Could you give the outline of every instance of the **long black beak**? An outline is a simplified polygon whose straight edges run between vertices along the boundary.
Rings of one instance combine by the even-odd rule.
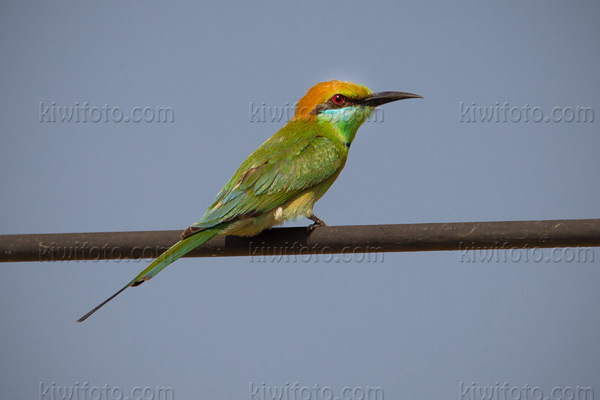
[[[376,107],[394,101],[412,98],[422,98],[422,96],[415,94],[404,92],[387,91],[383,92],[374,93],[361,100],[357,101],[357,103],[367,106]]]

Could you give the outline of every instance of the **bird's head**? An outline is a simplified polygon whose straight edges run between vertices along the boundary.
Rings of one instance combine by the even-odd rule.
[[[423,98],[419,95],[410,93],[389,91],[374,93],[365,86],[349,82],[332,80],[319,83],[312,87],[298,102],[294,119],[314,119],[323,124],[330,124],[342,133],[351,142],[358,129],[372,113],[375,107],[394,101],[411,98]]]

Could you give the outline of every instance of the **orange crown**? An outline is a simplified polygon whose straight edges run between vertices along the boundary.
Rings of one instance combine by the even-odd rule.
[[[293,119],[316,117],[310,113],[318,104],[324,103],[336,94],[341,94],[348,98],[354,99],[363,98],[371,94],[371,90],[365,86],[345,81],[332,80],[330,81],[322,82],[315,85],[311,88],[308,91],[298,102],[295,114]]]

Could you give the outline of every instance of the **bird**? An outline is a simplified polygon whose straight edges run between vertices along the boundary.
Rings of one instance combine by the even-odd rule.
[[[80,318],[77,322],[83,322],[107,303],[129,287],[136,287],[152,278],[166,267],[193,249],[220,235],[255,236],[264,230],[288,221],[305,217],[315,222],[308,227],[308,232],[327,224],[313,213],[313,205],[320,199],[336,180],[345,165],[351,145],[359,128],[374,112],[375,107],[399,100],[423,97],[416,94],[406,92],[388,91],[373,93],[367,86],[345,81],[331,80],[316,84],[298,101],[293,118],[260,146],[245,160],[218,194],[201,219],[188,227],[181,234],[180,240],[155,259],[140,273],[121,289]]]

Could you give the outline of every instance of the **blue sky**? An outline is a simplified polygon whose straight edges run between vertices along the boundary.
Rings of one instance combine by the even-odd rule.
[[[425,98],[384,105],[382,120],[365,124],[359,131],[341,176],[314,209],[329,225],[588,218],[600,218],[599,147],[600,4],[593,1],[460,2],[338,2],[206,4],[177,2],[4,2],[0,16],[0,51],[2,55],[0,114],[3,142],[0,148],[0,234],[183,229],[199,218],[240,162],[286,121],[252,122],[252,104],[280,107],[295,103],[314,83],[335,78],[363,83],[374,91],[397,90],[421,94]],[[260,387],[329,387],[339,399],[378,387],[387,399],[481,399],[480,392],[506,385],[522,395],[525,385],[542,389],[545,398],[572,400],[567,388],[588,387],[600,392],[600,278],[598,249],[591,249],[593,260],[571,259],[567,253],[523,249],[508,256],[509,262],[465,261],[459,252],[389,253],[377,262],[318,260],[289,262],[257,262],[249,258],[181,259],[143,287],[129,290],[82,325],[74,321],[141,271],[148,262],[9,263],[2,266],[0,285],[0,397],[10,399],[51,398],[51,387],[117,387],[134,399],[134,388],[170,387],[176,399],[265,399],[252,390]],[[48,107],[82,107],[86,103],[93,109],[118,109],[135,118],[134,110],[172,109],[172,122],[117,122],[111,115],[98,122],[49,122]],[[499,111],[499,122],[481,117]]]

